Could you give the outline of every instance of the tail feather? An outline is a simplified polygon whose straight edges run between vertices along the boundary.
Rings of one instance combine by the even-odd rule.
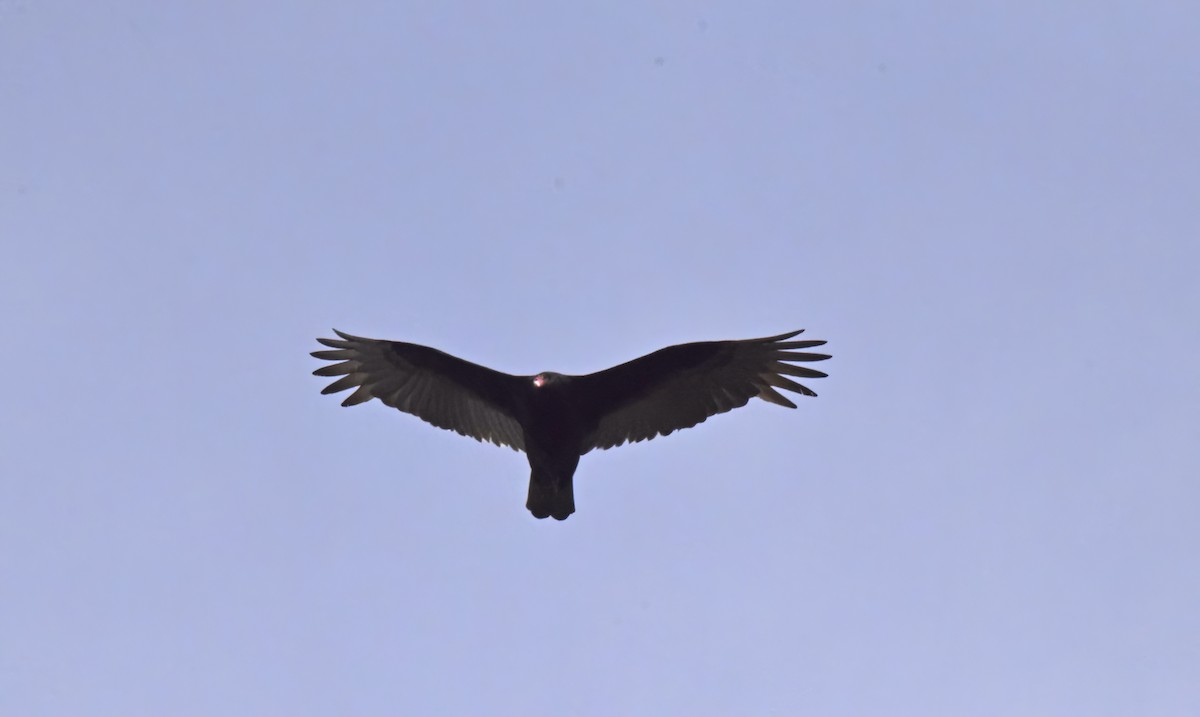
[[[572,476],[568,475],[565,480],[535,471],[531,476],[527,502],[527,507],[535,518],[542,519],[552,517],[559,521],[564,520],[575,511]]]

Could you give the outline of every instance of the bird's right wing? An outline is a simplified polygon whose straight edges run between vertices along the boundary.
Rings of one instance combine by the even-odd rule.
[[[387,405],[418,417],[435,426],[478,439],[524,451],[523,431],[515,415],[515,394],[520,389],[521,378],[478,365],[425,346],[352,336],[335,330],[340,339],[317,338],[321,344],[334,349],[312,352],[317,359],[340,362],[314,370],[316,376],[340,378],[321,391],[324,395],[352,388],[357,389],[341,403],[350,406],[377,398]]]

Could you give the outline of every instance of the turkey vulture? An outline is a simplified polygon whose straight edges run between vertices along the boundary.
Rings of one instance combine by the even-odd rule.
[[[775,389],[779,388],[814,397],[816,392],[786,377],[821,378],[828,374],[792,363],[826,360],[830,355],[799,351],[824,345],[820,340],[788,341],[804,330],[758,339],[691,343],[671,346],[604,371],[578,376],[547,372],[521,377],[496,371],[425,346],[353,336],[334,330],[341,339],[316,339],[331,349],[311,353],[318,359],[338,362],[315,370],[314,375],[340,378],[322,390],[323,395],[356,388],[341,404],[348,407],[377,398],[387,405],[413,415],[439,428],[526,452],[532,470],[526,506],[536,518],[566,519],[575,510],[572,479],[581,456],[591,451],[646,440],[696,425],[711,416],[745,405],[753,396],[790,409],[797,406]]]

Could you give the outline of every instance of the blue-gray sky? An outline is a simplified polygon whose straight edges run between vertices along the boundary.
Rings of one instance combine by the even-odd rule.
[[[1200,379],[1200,212],[1200,6],[1186,2],[945,3],[197,3],[0,1],[0,291],[5,309],[7,395],[0,407],[0,715],[94,715],[1192,715],[1200,713]],[[579,512],[565,523],[534,520],[523,507],[528,471],[524,456],[435,429],[376,403],[347,410],[323,395],[309,353],[330,329],[424,343],[509,372],[591,372],[676,342],[769,335],[800,327],[830,342],[829,377],[793,412],[759,402],[672,437],[584,457],[576,478]]]

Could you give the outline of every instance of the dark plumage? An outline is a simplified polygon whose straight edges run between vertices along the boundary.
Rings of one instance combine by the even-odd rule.
[[[575,511],[572,479],[581,456],[596,448],[603,449],[649,439],[698,424],[709,417],[744,405],[753,397],[793,409],[797,406],[775,389],[784,389],[808,396],[817,396],[812,390],[787,377],[820,378],[827,374],[795,363],[827,360],[830,355],[800,351],[824,345],[825,341],[788,341],[802,330],[760,339],[691,343],[672,346],[606,370],[578,377],[546,372],[527,377],[499,372],[421,345],[352,336],[335,330],[340,339],[317,339],[332,350],[313,351],[314,358],[339,362],[314,370],[315,376],[340,377],[321,392],[325,394],[356,388],[341,404],[348,407],[377,398],[387,405],[416,416],[440,428],[526,452],[532,469],[527,506],[535,517],[563,520]]]

